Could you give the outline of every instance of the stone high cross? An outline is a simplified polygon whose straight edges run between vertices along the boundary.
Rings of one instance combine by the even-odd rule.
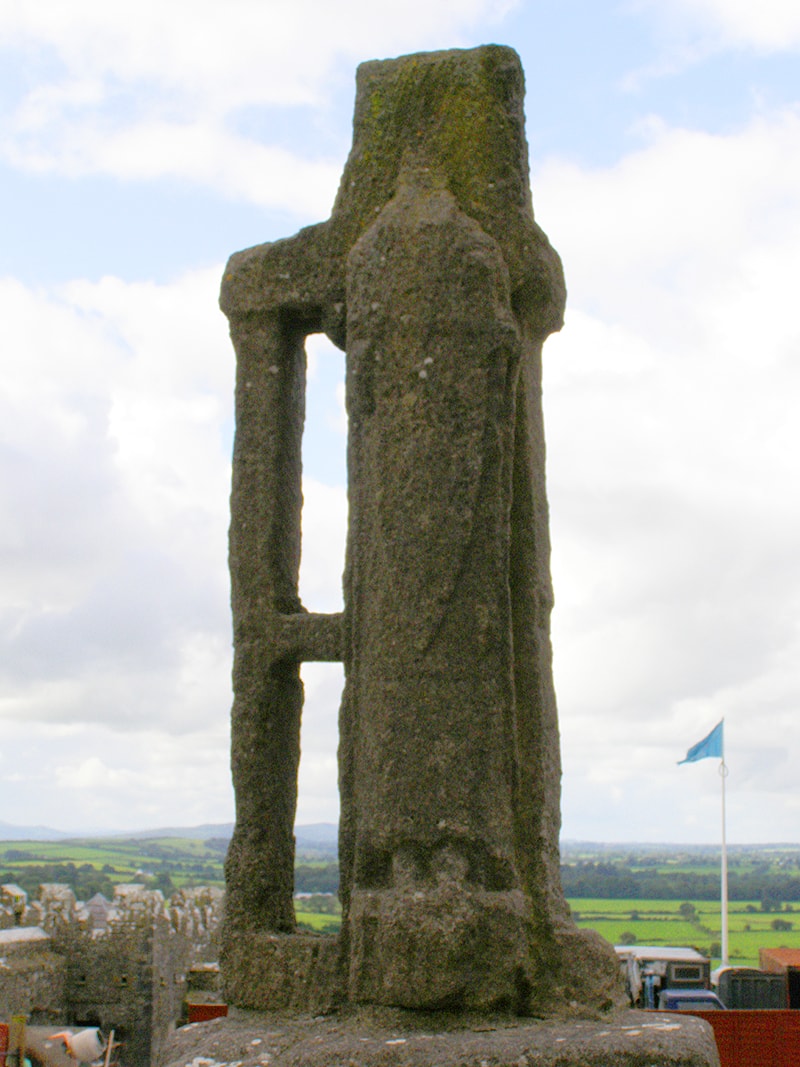
[[[533,219],[524,128],[522,69],[511,49],[489,46],[363,64],[358,71],[353,144],[330,220],[287,239],[239,252],[228,263],[221,296],[237,355],[236,420],[230,547],[235,650],[232,758],[237,820],[227,862],[227,899],[222,964],[228,999],[239,1006],[307,1007],[340,1001],[422,1009],[543,1011],[566,999],[595,1005],[616,997],[617,964],[610,946],[572,925],[559,878],[560,756],[549,630],[552,601],[541,397],[541,350],[544,339],[561,325],[565,295],[560,260]],[[349,519],[342,614],[307,613],[297,596],[301,538],[301,446],[304,418],[305,336],[322,330],[346,353]],[[337,940],[295,935],[293,904],[294,825],[303,691],[298,669],[308,660],[343,660],[345,671],[339,750],[342,931]]]

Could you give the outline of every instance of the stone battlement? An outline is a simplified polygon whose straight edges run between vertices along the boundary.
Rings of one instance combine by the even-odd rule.
[[[31,1024],[62,1026],[98,1026],[106,1032],[114,1028],[117,1040],[123,1042],[119,1060],[124,1067],[148,1067],[157,1061],[168,1035],[183,1016],[188,974],[194,963],[217,959],[217,935],[223,910],[223,892],[213,886],[181,890],[167,900],[162,893],[137,884],[117,886],[112,901],[98,893],[87,902],[78,901],[70,887],[60,884],[40,885],[38,899],[20,906],[20,894],[0,901],[0,1019],[22,1013]]]

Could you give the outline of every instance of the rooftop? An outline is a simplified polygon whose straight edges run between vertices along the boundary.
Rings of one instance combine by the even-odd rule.
[[[39,927],[14,927],[0,930],[0,948],[7,946],[29,942],[49,940],[49,936]]]
[[[641,945],[616,945],[615,950],[618,956],[622,958],[633,957],[640,960],[661,960],[679,962],[707,962],[707,958],[694,948],[684,947]]]

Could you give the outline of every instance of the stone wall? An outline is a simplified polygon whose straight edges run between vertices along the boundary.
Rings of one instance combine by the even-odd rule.
[[[64,957],[53,949],[51,938],[39,927],[13,927],[0,930],[0,1019],[7,1020],[14,1015],[24,1015],[32,1025],[57,1024],[63,1022],[66,999],[66,965]]]
[[[216,957],[216,933],[221,916],[223,895],[220,890],[206,887],[179,891],[167,903],[161,893],[135,885],[119,885],[111,902],[99,894],[86,904],[77,900],[70,887],[52,884],[40,886],[39,899],[26,906],[22,920],[35,919],[38,925],[4,928],[13,904],[0,902],[0,1018],[23,1013],[31,1024],[56,1024],[74,1027],[98,1026],[106,1033],[113,1029],[120,1044],[121,1067],[147,1067],[158,1060],[168,1035],[181,1018],[186,991],[186,974],[192,963]]]

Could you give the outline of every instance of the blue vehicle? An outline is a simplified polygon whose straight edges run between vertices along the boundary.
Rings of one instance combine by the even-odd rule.
[[[658,1010],[665,1011],[692,1011],[727,1010],[726,1007],[716,994],[710,990],[702,989],[665,989],[660,992],[658,1000]]]

